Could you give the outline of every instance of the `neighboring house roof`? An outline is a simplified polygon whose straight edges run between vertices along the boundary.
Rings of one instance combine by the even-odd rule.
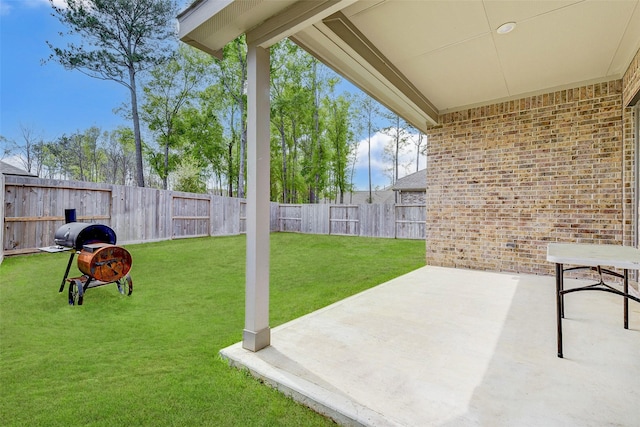
[[[1,161],[0,162],[0,172],[4,175],[11,175],[24,176],[37,177],[37,175],[32,174],[20,168],[14,166],[8,163]]]
[[[392,187],[392,190],[399,191],[426,191],[426,169],[424,169],[399,179],[396,182]]]

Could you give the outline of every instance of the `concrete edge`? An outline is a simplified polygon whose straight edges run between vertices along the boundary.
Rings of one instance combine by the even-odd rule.
[[[347,399],[304,379],[288,373],[263,361],[258,354],[242,349],[241,342],[220,350],[220,356],[232,367],[240,370],[245,369],[254,377],[299,403],[331,419],[340,425],[358,427],[376,425],[401,425],[374,411],[351,400]]]
[[[299,403],[333,420],[340,425],[355,427],[377,425],[402,426],[398,422],[391,420],[379,413],[327,390],[316,384],[291,374],[282,369],[272,366],[260,358],[259,352],[255,353],[243,348],[241,342],[220,350],[219,355],[224,360],[232,367],[241,370],[245,369],[254,377]],[[280,329],[291,327],[309,317],[317,315],[349,302],[351,300],[360,298],[380,287],[387,286],[405,276],[416,274],[420,270],[431,267],[425,265],[402,275],[333,303],[329,305],[273,328],[271,332],[276,332]]]

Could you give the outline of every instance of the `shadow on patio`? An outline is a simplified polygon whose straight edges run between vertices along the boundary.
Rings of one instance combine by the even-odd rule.
[[[622,298],[601,292],[583,292],[565,296],[564,359],[556,358],[555,283],[554,277],[473,271],[428,266],[273,329],[271,346],[257,353],[244,351],[239,343],[220,352],[234,365],[248,369],[256,376],[305,404],[345,425],[460,426],[476,425],[505,426],[567,426],[640,425],[640,304],[629,303],[629,330],[623,329]],[[565,279],[565,288],[580,285],[579,281]]]

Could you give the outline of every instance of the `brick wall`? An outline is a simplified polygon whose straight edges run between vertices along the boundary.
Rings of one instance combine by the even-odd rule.
[[[636,228],[638,226],[636,214],[638,207],[634,206],[636,199],[634,195],[635,189],[635,181],[637,173],[637,167],[635,164],[635,108],[625,108],[623,111],[623,152],[622,175],[623,199],[623,245],[637,247]]]
[[[639,226],[637,212],[640,211],[640,198],[635,195],[635,183],[638,178],[638,166],[636,163],[636,156],[637,144],[635,140],[635,126],[637,109],[632,107],[632,103],[637,102],[640,92],[640,51],[638,51],[635,56],[622,79],[623,83],[623,103],[624,107],[623,116],[624,135],[623,146],[623,184],[624,204],[623,208],[625,229],[623,239],[625,245],[633,246],[637,247],[638,243],[637,231]]]
[[[623,77],[623,101],[625,107],[629,106],[636,97],[640,91],[640,50],[639,50],[630,64]]]
[[[400,204],[425,204],[426,200],[426,195],[425,191],[400,191]]]
[[[546,261],[546,247],[549,242],[622,243],[623,235],[623,132],[622,79],[442,115],[439,126],[429,132],[427,179],[427,258],[428,264],[501,271],[552,274],[552,265]]]

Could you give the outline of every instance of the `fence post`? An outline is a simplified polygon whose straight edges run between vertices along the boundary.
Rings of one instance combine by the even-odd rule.
[[[397,239],[398,237],[398,213],[399,207],[397,203],[398,202],[394,203],[394,239]],[[397,198],[397,193],[396,196]]]
[[[4,219],[5,217],[4,213],[5,201],[5,181],[4,174],[0,173],[0,188],[1,192],[0,199],[0,255],[0,264],[2,264],[4,257],[4,235],[5,223]]]

